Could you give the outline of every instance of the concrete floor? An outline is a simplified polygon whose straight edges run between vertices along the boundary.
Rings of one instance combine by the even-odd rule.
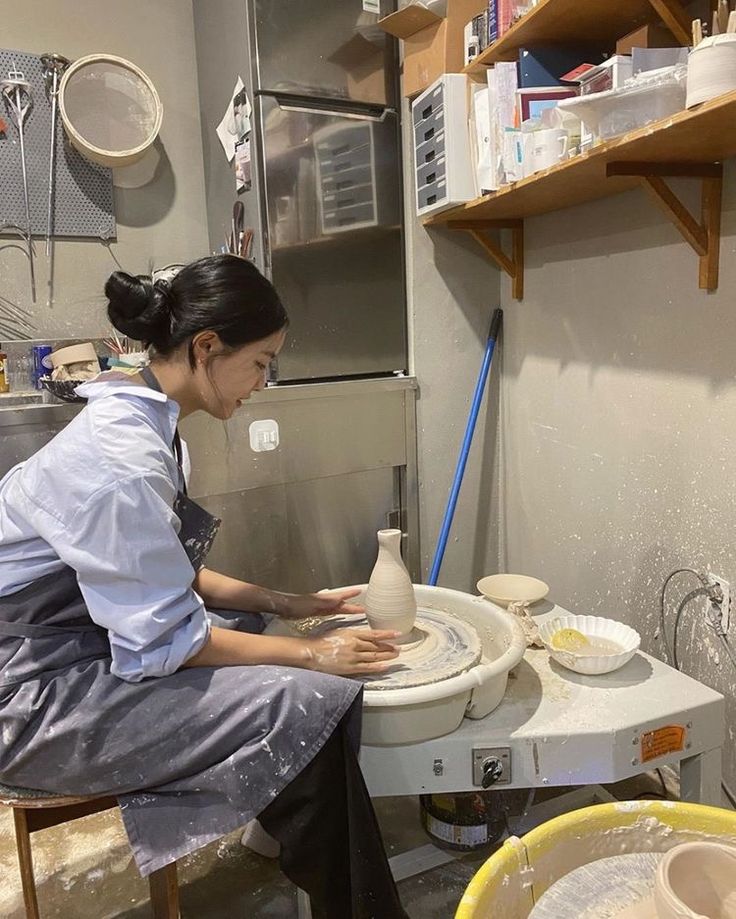
[[[137,875],[117,811],[110,811],[36,834],[32,840],[42,919],[150,919],[147,883]],[[295,919],[296,900],[294,887],[281,874],[277,862],[254,854],[240,845],[239,834],[232,834],[179,862],[182,919]],[[450,919],[471,877],[496,846],[491,846],[459,857],[451,863],[399,883],[401,898],[411,919]],[[390,856],[429,842],[420,824],[417,798],[387,798],[374,801]],[[0,807],[0,916],[4,919],[24,919],[10,811]],[[618,798],[626,799],[662,791],[658,779],[652,773],[609,788]],[[669,785],[669,793],[676,796],[676,786]]]

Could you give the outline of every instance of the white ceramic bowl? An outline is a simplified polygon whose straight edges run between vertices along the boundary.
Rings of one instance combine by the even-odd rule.
[[[540,636],[551,657],[564,667],[581,674],[596,675],[612,672],[624,666],[633,656],[640,646],[640,636],[635,630],[624,624],[607,618],[590,616],[568,615],[545,621],[539,627]],[[623,649],[620,654],[601,655],[564,651],[552,647],[550,643],[552,636],[558,631],[565,628],[575,629],[592,640],[601,639],[614,642]]]
[[[499,605],[506,606],[512,602],[523,602],[531,604],[546,598],[550,587],[544,582],[536,578],[524,575],[512,574],[497,574],[482,578],[477,583],[477,588],[486,598]]]

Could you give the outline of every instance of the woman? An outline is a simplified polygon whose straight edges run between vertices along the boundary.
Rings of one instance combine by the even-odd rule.
[[[344,630],[337,636],[317,639],[263,636],[262,611],[286,618],[361,612],[350,603],[355,591],[291,597],[209,571],[202,564],[219,522],[187,498],[177,420],[199,410],[224,420],[253,392],[263,389],[266,369],[283,345],[288,317],[273,288],[247,260],[219,255],[185,266],[170,283],[114,273],[106,284],[109,319],[123,333],[152,347],[152,364],[139,373],[109,372],[78,388],[89,404],[46,446],[0,481],[0,782],[64,794],[117,794],[135,859],[143,876],[245,824],[255,816],[280,845],[284,872],[310,895],[316,917],[404,917],[356,757],[360,726],[361,684],[346,677],[383,671],[396,656],[393,632]]]

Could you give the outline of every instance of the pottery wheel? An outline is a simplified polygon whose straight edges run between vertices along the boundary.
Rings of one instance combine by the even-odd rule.
[[[394,690],[421,686],[448,679],[466,671],[478,663],[482,655],[481,640],[475,628],[469,623],[447,612],[419,607],[413,632],[400,644],[401,654],[387,671],[375,677],[358,677],[365,685],[366,690]],[[335,617],[323,621],[308,633],[313,636],[323,635],[338,628],[366,629],[370,626],[365,618],[348,620],[343,617]]]
[[[651,899],[658,862],[662,857],[662,853],[629,853],[603,858],[577,868],[558,880],[543,894],[530,914],[530,919],[558,919],[562,916],[574,916],[580,919],[618,919],[623,915],[645,919],[652,919],[656,916]]]

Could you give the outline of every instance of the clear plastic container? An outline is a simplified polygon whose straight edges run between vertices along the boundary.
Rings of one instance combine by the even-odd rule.
[[[560,101],[559,109],[576,114],[599,141],[607,140],[638,129],[684,110],[686,99],[686,67],[667,68],[667,72],[653,72],[641,76],[647,77],[620,89]]]

